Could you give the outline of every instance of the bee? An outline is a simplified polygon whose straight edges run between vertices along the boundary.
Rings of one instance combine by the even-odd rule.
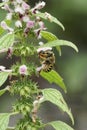
[[[40,60],[40,61],[42,65],[42,69],[40,69],[46,72],[50,72],[52,70],[55,63],[55,56],[52,50],[52,49],[47,48],[47,49],[40,50],[39,54],[38,52]]]

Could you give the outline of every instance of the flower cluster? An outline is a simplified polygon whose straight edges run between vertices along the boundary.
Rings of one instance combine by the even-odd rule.
[[[34,8],[31,8],[30,5],[29,5],[25,2],[22,0],[14,0],[16,1],[12,0],[14,1],[9,0],[7,1],[8,0],[3,0],[3,2],[5,2],[4,6],[1,8],[7,11],[8,12],[6,16],[6,20],[10,20],[15,19],[14,28],[14,29],[8,26],[6,22],[7,21],[2,21],[1,24],[0,24],[3,29],[9,31],[7,32],[11,32],[16,31],[15,28],[22,28],[24,32],[24,36],[26,36],[27,38],[28,33],[32,30],[33,33],[39,38],[40,38],[40,34],[39,36],[41,30],[45,30],[46,28],[43,21],[41,21],[40,17],[34,17],[34,14],[39,13],[37,12],[45,6],[45,2],[42,2],[44,1],[37,3],[39,4],[36,4]]]

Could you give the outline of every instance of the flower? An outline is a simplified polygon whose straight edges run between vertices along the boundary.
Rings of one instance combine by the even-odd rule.
[[[46,12],[45,13],[45,18],[49,20],[51,22],[52,21],[52,17],[51,14],[50,14]]]
[[[41,47],[37,49],[37,53],[39,53],[41,51],[52,50],[52,48],[50,47]]]
[[[26,27],[29,28],[33,28],[34,26],[34,21],[31,21],[31,20],[27,22]]]
[[[16,0],[17,3],[20,4],[24,1],[22,0]]]
[[[43,8],[46,4],[43,0],[42,2],[40,2],[37,4],[36,5],[33,9],[34,10],[39,10]]]
[[[7,58],[11,57],[13,52],[13,48],[11,47],[9,47],[7,53]]]
[[[39,44],[41,47],[44,43],[43,42],[39,42]]]
[[[19,73],[22,75],[27,75],[27,66],[25,65],[21,65],[19,68]]]
[[[2,2],[9,2],[9,0],[2,0]]]
[[[1,24],[0,24],[3,29],[6,30],[8,27],[5,21],[2,21]]]
[[[22,24],[20,20],[18,20],[15,22],[15,26],[18,27],[22,27]]]
[[[1,8],[3,9],[9,11],[7,12],[12,12],[12,9],[8,6],[10,5],[6,4]]]
[[[35,29],[34,32],[39,40],[41,37],[40,33],[41,29],[39,28],[40,29]]]
[[[27,3],[23,1],[22,4],[23,11],[24,10],[29,10],[30,8],[30,7]],[[18,1],[19,1],[20,0],[18,0]]]
[[[9,72],[9,73],[13,71],[9,69],[4,69],[7,67],[1,66],[0,67],[0,72]]]
[[[8,30],[9,32],[13,32],[14,30],[7,25],[5,21],[2,21],[0,25],[1,25],[1,26],[4,30]]]
[[[4,71],[6,67],[2,66],[0,66],[0,71]]]
[[[20,5],[16,5],[18,6],[15,6],[15,11],[14,9],[15,13],[19,13],[23,15],[25,12],[21,6]]]
[[[24,31],[24,36],[27,37],[28,36],[28,32],[31,30],[29,28],[25,28]]]
[[[41,21],[39,22],[38,23],[41,29],[46,30],[44,23],[44,22]]]
[[[28,22],[30,20],[28,15],[24,15],[22,18],[22,19],[24,22]]]
[[[12,13],[7,13],[6,18],[7,20],[11,20],[12,18]]]
[[[43,67],[41,66],[39,67],[37,67],[36,70],[37,76],[38,74],[40,73],[37,73],[41,71]]]

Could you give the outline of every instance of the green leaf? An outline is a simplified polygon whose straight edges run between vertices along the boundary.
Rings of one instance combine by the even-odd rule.
[[[11,34],[9,33],[0,38],[0,50],[4,49],[8,50],[9,47],[13,45],[14,39],[14,34],[13,33]]]
[[[9,75],[9,72],[0,72],[0,86],[2,86],[7,79]]]
[[[76,45],[69,41],[63,40],[56,40],[49,42],[43,45],[43,47],[50,47],[63,46],[69,46],[73,48],[77,53],[78,51],[78,49]]]
[[[4,94],[7,90],[8,89],[4,89],[0,90],[0,96]]]
[[[47,31],[41,31],[40,33],[42,37],[46,39],[48,41],[53,41],[58,39],[55,35]]]
[[[68,107],[62,95],[59,91],[55,89],[50,88],[48,89],[43,89],[42,92],[45,99],[43,100],[48,101],[49,101],[57,106],[63,111],[67,113],[71,119],[73,125],[74,123],[74,121],[73,116],[70,109]]]
[[[4,6],[7,2],[2,2],[1,4],[0,2],[0,7]]]
[[[64,83],[62,78],[61,77],[56,71],[52,70],[53,71],[47,72],[41,71],[40,74],[43,78],[47,80],[48,82],[57,84],[58,85],[66,92],[67,92],[66,89],[66,87]]]
[[[0,25],[0,37],[1,35],[4,31],[4,30]]]
[[[9,118],[11,114],[7,113],[3,113],[1,114],[0,115],[0,130],[6,130],[8,126],[9,120]]]
[[[58,38],[53,34],[47,31],[41,31],[41,33],[40,33],[42,37],[48,41],[48,42],[56,40],[58,40]],[[60,57],[61,55],[61,50],[60,46],[57,46],[56,48],[59,52]]]
[[[64,30],[65,30],[64,26],[63,25],[58,19],[54,17],[50,14],[48,14],[50,18],[47,18],[46,13],[42,13],[40,12],[36,14],[35,15],[40,17],[46,20],[50,20],[48,21],[53,22],[57,24]]]
[[[74,130],[74,129],[65,123],[61,121],[54,121],[47,124],[50,125],[56,130]]]

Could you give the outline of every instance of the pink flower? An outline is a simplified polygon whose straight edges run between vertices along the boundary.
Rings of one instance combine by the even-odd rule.
[[[2,21],[1,24],[0,24],[3,29],[6,30],[8,27],[5,21]]]
[[[9,32],[13,32],[14,30],[7,25],[5,21],[3,21],[1,22],[1,26],[4,30],[8,30]]]
[[[27,75],[27,69],[26,65],[21,65],[19,68],[19,73],[22,75]]]
[[[9,11],[7,12],[12,12],[12,9],[8,6],[10,5],[6,4],[1,8],[3,9]]]
[[[23,2],[22,5],[23,10],[29,10],[30,8],[30,6],[25,2]]]
[[[41,21],[37,23],[39,24],[39,25],[42,30],[46,30],[46,28],[44,24],[45,23]]]
[[[28,21],[26,25],[27,28],[33,28],[34,26],[34,21]]]

